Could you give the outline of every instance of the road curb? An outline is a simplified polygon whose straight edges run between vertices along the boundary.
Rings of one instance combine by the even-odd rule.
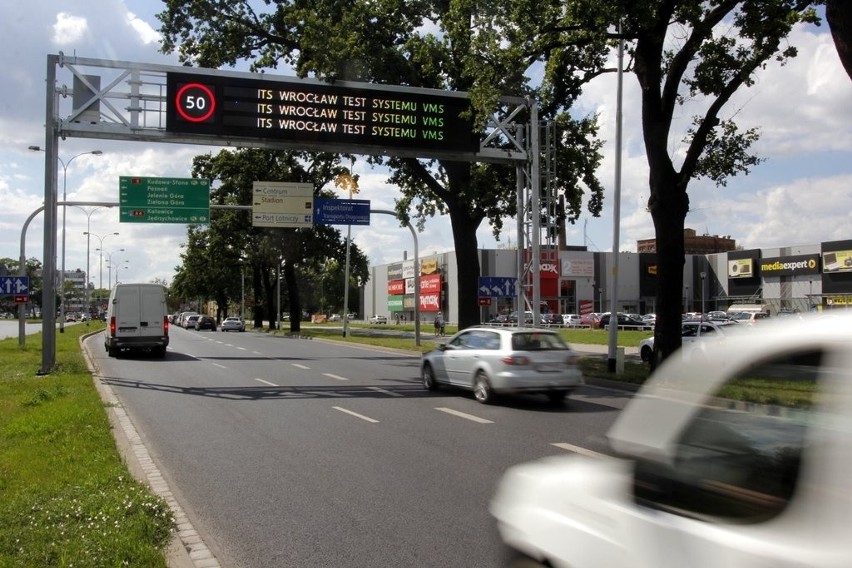
[[[99,330],[81,336],[79,340],[80,346],[95,386],[104,404],[117,447],[127,466],[130,473],[137,481],[147,484],[152,492],[166,501],[174,516],[175,526],[172,539],[166,552],[167,564],[170,568],[222,568],[219,563],[194,527],[175,497],[144,444],[129,416],[122,406],[111,386],[102,381],[103,375],[84,344],[84,340],[103,331]]]

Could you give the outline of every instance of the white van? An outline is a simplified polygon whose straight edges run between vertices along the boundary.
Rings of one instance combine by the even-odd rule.
[[[117,356],[123,350],[147,350],[160,357],[165,356],[167,346],[169,342],[169,326],[164,287],[158,284],[129,283],[116,285],[110,294],[107,312],[107,328],[104,333],[104,343],[107,353],[112,357]]]

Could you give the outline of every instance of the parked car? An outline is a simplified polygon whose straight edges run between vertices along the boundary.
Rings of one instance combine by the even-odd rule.
[[[220,326],[221,331],[225,332],[230,331],[245,332],[245,324],[243,320],[238,317],[232,316],[230,317],[226,317],[222,322]]]
[[[852,436],[852,316],[829,320],[783,318],[761,324],[760,333],[745,333],[735,341],[713,344],[707,352],[719,364],[697,366],[676,357],[666,360],[615,420],[607,435],[612,456],[564,455],[511,467],[500,481],[490,507],[504,543],[517,554],[517,565],[634,568],[652,566],[663,568],[749,568],[791,566],[826,568],[847,567],[852,556],[852,541],[847,536],[852,510]],[[743,380],[798,385],[769,404],[745,403],[725,398],[725,389]]]
[[[598,328],[600,320],[601,314],[597,313],[589,313],[581,315],[581,322],[583,326],[588,326],[594,328]]]
[[[184,317],[183,322],[183,327],[186,329],[194,328],[196,322],[200,316],[200,314],[192,314]]]
[[[340,314],[332,314],[329,316],[327,321],[332,322],[337,322],[342,321]]]
[[[681,331],[682,351],[683,357],[690,359],[706,359],[704,342],[722,338],[737,330],[738,323],[730,321],[689,321],[682,323]],[[654,336],[641,340],[639,346],[640,358],[645,362],[650,362],[653,356]]]
[[[387,324],[388,320],[386,316],[382,315],[374,315],[369,318],[369,323],[372,324]]]
[[[207,330],[215,331],[217,330],[216,319],[210,316],[202,315],[197,318],[194,325],[194,329],[197,331],[208,329]]]
[[[181,312],[176,321],[176,323],[178,326],[186,328],[186,320],[189,316],[194,315],[200,315],[196,312],[192,311],[185,311]]]
[[[655,326],[651,323],[629,315],[628,314],[618,313],[617,316],[617,328],[643,330],[652,330]],[[610,323],[610,314],[603,314],[599,321],[599,327],[607,329]]]
[[[493,324],[504,325],[511,323],[509,315],[505,314],[497,314],[490,319],[489,323]]]
[[[554,330],[519,328],[471,327],[457,333],[436,349],[423,355],[420,366],[424,387],[434,391],[441,385],[449,385],[472,391],[477,401],[488,404],[499,394],[545,394],[554,402],[561,402],[570,391],[583,384],[583,376],[578,364],[578,357]]]
[[[562,325],[568,327],[580,327],[582,324],[582,318],[577,314],[562,314]]]
[[[532,311],[524,311],[524,322],[521,323],[521,325],[528,325],[533,323],[533,315]],[[518,319],[518,311],[513,311],[509,316],[510,323],[518,324],[519,320]]]
[[[729,314],[730,319],[741,324],[750,325],[754,325],[769,318],[770,314],[767,312],[737,312]]]

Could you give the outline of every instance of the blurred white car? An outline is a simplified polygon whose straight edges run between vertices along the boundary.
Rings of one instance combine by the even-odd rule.
[[[800,321],[780,317],[778,323],[763,322],[759,333],[737,334],[737,341],[707,344],[714,365],[695,365],[674,356],[665,361],[617,419],[607,435],[614,457],[574,454],[511,467],[499,485],[490,507],[506,546],[526,564],[567,567],[751,568],[786,567],[840,568],[852,565],[852,541],[849,537],[852,502],[852,316],[830,320],[809,318]],[[726,399],[726,393],[746,383],[765,385],[766,403]]]
[[[374,315],[369,318],[369,323],[372,324],[387,324],[388,320],[386,316],[382,315]]]

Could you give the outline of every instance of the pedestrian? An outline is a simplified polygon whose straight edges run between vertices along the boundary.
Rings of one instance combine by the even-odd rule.
[[[434,321],[434,333],[436,337],[438,336],[440,332],[441,322],[441,314],[439,313],[435,316]]]

